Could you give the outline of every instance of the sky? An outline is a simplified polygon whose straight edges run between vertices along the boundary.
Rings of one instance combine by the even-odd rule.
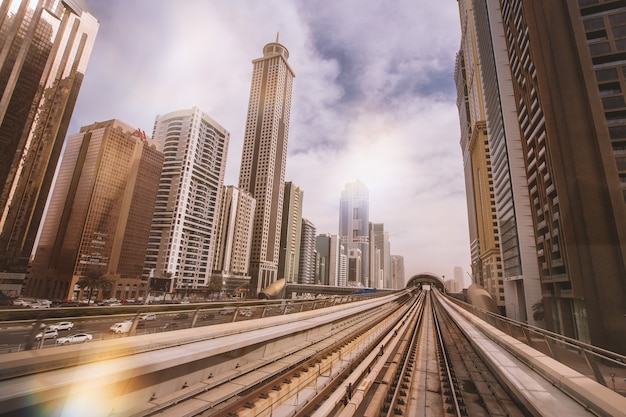
[[[196,106],[231,132],[224,185],[237,185],[252,71],[252,59],[262,58],[263,45],[278,40],[290,51],[289,64],[295,73],[289,134],[286,178],[304,191],[303,216],[315,224],[317,233],[338,234],[339,200],[346,183],[361,181],[370,189],[370,222],[382,223],[390,238],[391,254],[404,256],[406,278],[424,271],[452,278],[455,265],[470,271],[467,209],[454,76],[454,64],[461,40],[457,1],[444,1],[304,0],[87,0],[100,27],[68,133],[77,133],[81,126],[116,118],[151,135],[156,116]]]

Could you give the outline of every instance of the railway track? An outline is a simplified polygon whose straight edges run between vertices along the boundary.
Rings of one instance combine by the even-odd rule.
[[[191,389],[184,387],[185,393],[176,395],[175,401],[164,401],[160,404],[155,401],[152,407],[134,416],[254,416],[269,415],[279,407],[303,401],[314,391],[319,391],[327,381],[340,379],[355,363],[359,363],[371,347],[376,345],[394,324],[403,319],[407,308],[400,302],[394,302],[372,311],[351,318],[336,324],[332,337],[324,337],[318,340],[307,340],[293,346],[291,351],[272,358],[264,358],[264,362],[246,364],[229,375],[220,375],[213,384]]]
[[[352,337],[337,337],[335,341],[308,347],[313,352],[286,372],[275,375],[230,399],[221,406],[215,406],[203,412],[183,415],[238,417],[257,416],[332,417],[451,416],[504,416],[519,417],[531,415],[517,404],[499,383],[475,352],[462,333],[432,297],[430,291],[424,291],[399,314],[390,317],[388,311],[382,312],[367,325],[370,329]],[[173,408],[164,413],[151,415],[181,415]],[[354,328],[345,327],[346,333],[354,333]]]

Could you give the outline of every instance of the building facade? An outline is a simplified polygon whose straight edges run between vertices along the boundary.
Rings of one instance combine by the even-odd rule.
[[[316,247],[315,243],[316,231],[315,225],[310,221],[306,219],[302,219],[302,229],[300,245],[300,256],[298,276],[298,284],[315,284],[316,270]]]
[[[626,295],[626,111],[623,55],[625,50],[626,6],[621,2],[594,0],[579,2],[565,0],[549,2],[534,0],[489,0],[475,3],[485,9],[482,19],[487,19],[493,40],[478,39],[483,48],[493,47],[495,68],[498,72],[497,95],[506,116],[494,123],[494,136],[500,123],[506,134],[518,132],[519,140],[507,136],[508,161],[513,200],[507,202],[503,191],[502,207],[498,202],[498,214],[503,213],[501,229],[506,302],[519,303],[523,294],[527,317],[531,317],[529,305],[542,313],[547,327],[552,331],[622,353],[626,352],[624,310]],[[517,231],[517,251],[506,252],[504,230],[505,208],[513,202],[515,211],[523,214],[527,203],[529,216],[509,215]],[[538,281],[527,280],[528,272],[525,254],[531,254],[538,268]],[[525,249],[529,239],[522,221],[532,221],[532,252]],[[492,160],[501,155],[495,142],[491,148]],[[518,279],[514,271],[521,264],[522,279]],[[528,198],[515,191],[518,186],[524,188]],[[502,175],[496,182],[496,190],[504,179]],[[487,113],[488,130],[493,114]],[[488,92],[497,87],[492,85],[484,88]]]
[[[370,264],[370,276],[378,276],[377,284],[372,286],[389,289],[393,288],[391,272],[390,244],[389,239],[389,233],[384,230],[384,223],[370,223],[370,253],[374,251],[375,255]]]
[[[399,255],[391,255],[391,270],[393,286],[390,288],[395,289],[400,289],[406,286],[405,270],[404,263],[404,257]]]
[[[29,275],[26,294],[33,297],[66,300],[79,298],[76,282],[90,270],[97,270],[114,281],[114,287],[105,296],[121,299],[145,296],[146,289],[141,280],[143,264],[164,155],[144,133],[118,120],[111,120],[82,127],[79,133],[69,136],[50,201]]]
[[[363,182],[357,179],[354,183],[347,183],[341,194],[340,202],[339,225],[339,235],[342,243],[345,247],[349,259],[348,266],[348,281],[354,285],[358,285],[366,287],[370,286],[369,267],[370,260],[369,225],[369,191]]]
[[[164,154],[164,162],[153,216],[144,269],[144,278],[148,278],[151,273],[156,277],[173,278],[171,290],[186,294],[203,291],[209,283],[213,267],[213,257],[215,253],[216,234],[230,134],[212,118],[194,106],[190,109],[176,111],[156,117],[153,138]]]
[[[0,172],[0,272],[26,274],[31,255],[72,114],[99,27],[86,2],[77,0],[70,3],[49,0],[29,1],[2,1],[0,25],[0,54],[3,58],[0,65]]]
[[[212,279],[217,278],[221,284],[222,290],[231,293],[241,292],[248,288],[250,279],[248,272],[249,267],[253,220],[256,202],[249,193],[240,190],[233,186],[224,186],[215,236],[215,250]]]
[[[291,182],[285,182],[280,245],[280,251],[278,269],[278,274],[279,278],[285,278],[287,282],[298,282],[298,276],[300,256],[300,252],[302,221],[303,191]]]
[[[253,70],[239,180],[239,188],[250,193],[255,198],[257,205],[255,214],[250,265],[251,285],[252,295],[256,295],[259,291],[278,279],[278,267],[280,251],[280,231],[282,219],[284,188],[290,115],[293,80],[295,75],[288,63],[289,52],[281,43],[276,42],[265,45],[262,58],[253,60]]]
[[[340,253],[341,246],[337,235],[329,234],[324,234],[316,236],[316,250],[318,254],[319,264],[317,281],[316,283],[321,285],[340,286]]]
[[[473,281],[486,289],[491,295],[502,313],[505,311],[505,303],[502,255],[500,245],[500,234],[495,192],[492,158],[487,127],[484,88],[477,29],[473,0],[459,1],[462,34],[461,41],[461,48],[457,56],[455,75],[457,90],[457,98],[461,127],[461,139],[460,143],[463,155],[468,213],[472,275]]]

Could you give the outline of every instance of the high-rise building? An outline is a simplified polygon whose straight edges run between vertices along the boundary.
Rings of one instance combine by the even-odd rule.
[[[363,182],[357,179],[354,183],[346,183],[344,190],[341,194],[339,220],[339,235],[342,243],[345,247],[349,259],[348,266],[348,281],[353,284],[367,287],[370,286],[369,267],[369,191]]]
[[[291,182],[285,182],[284,192],[279,261],[278,268],[278,274],[279,278],[285,278],[287,282],[298,282],[298,277],[300,254],[301,233],[302,223],[303,191]]]
[[[397,255],[391,255],[391,263],[392,285],[391,289],[398,289],[402,288],[406,286],[405,281],[405,276],[404,257]]]
[[[172,278],[172,289],[185,294],[201,291],[210,282],[213,266],[213,257],[215,253],[216,234],[230,134],[212,118],[194,106],[190,109],[176,111],[156,117],[153,138],[163,151],[165,158],[152,223],[145,264],[144,277],[149,277],[152,270],[154,277]]]
[[[383,223],[370,223],[370,255],[374,252],[374,256],[371,256],[370,267],[370,276],[373,277],[378,276],[379,278],[376,284],[372,283],[371,286],[379,288],[385,288],[389,289],[393,288],[391,273],[390,244],[388,232],[385,232]]]
[[[298,283],[303,284],[315,284],[316,270],[316,251],[315,246],[316,229],[314,224],[310,221],[306,219],[302,219],[302,229],[300,247],[300,255],[298,276]]]
[[[26,274],[31,255],[72,114],[99,26],[84,0],[64,1],[43,0],[35,1],[5,0],[0,7],[0,91],[0,192],[0,272]]]
[[[339,242],[338,244],[340,253],[339,256],[339,268],[338,281],[337,285],[343,287],[348,286],[348,257],[345,246]]]
[[[507,136],[517,130],[520,141],[507,137],[507,149],[520,148],[508,156],[509,166],[519,165],[519,171],[510,173],[512,187],[525,186],[529,199],[517,199],[513,190],[514,211],[528,202],[533,228],[534,259],[539,268],[540,292],[532,290],[534,283],[523,278],[524,300],[519,291],[510,303],[525,302],[527,316],[532,317],[529,305],[544,318],[548,328],[556,332],[618,352],[626,353],[626,325],[623,308],[626,303],[626,138],[626,83],[623,72],[622,32],[626,21],[626,6],[621,2],[594,0],[579,2],[524,0],[486,0],[482,6],[494,39],[477,41],[480,47],[494,49],[498,98],[513,114],[500,120]],[[523,254],[505,253],[504,240],[509,237],[501,233],[504,270],[510,261],[513,270],[516,255],[521,257],[522,275],[527,273]],[[526,238],[520,216],[513,217],[517,223],[519,248],[524,248]],[[492,160],[499,153],[490,141]],[[489,129],[491,114],[487,112],[487,125]],[[523,287],[515,282],[517,291]],[[514,179],[517,172],[521,183]],[[518,281],[513,275],[509,281]]]
[[[464,164],[470,243],[471,264],[473,281],[483,287],[490,293],[499,309],[504,313],[505,304],[502,254],[500,248],[500,234],[495,191],[493,165],[488,133],[485,97],[483,82],[483,75],[479,53],[478,36],[472,0],[460,0],[459,7],[461,18],[461,48],[457,57],[455,76],[457,87],[457,104],[459,111],[461,126],[461,146]],[[508,169],[508,165],[500,163],[501,169]]]
[[[341,246],[337,235],[329,234],[324,234],[316,236],[316,249],[320,263],[318,274],[317,283],[321,285],[339,286],[340,282],[339,278],[340,274],[340,252]]]
[[[69,136],[53,190],[29,276],[26,294],[34,297],[54,299],[73,299],[79,296],[75,283],[91,269],[107,275],[114,280],[114,287],[103,296],[121,299],[143,296],[146,289],[141,280],[143,264],[164,155],[144,133],[118,120],[111,120],[82,127],[79,133]]]
[[[250,279],[248,274],[254,212],[256,203],[249,193],[239,190],[233,186],[224,186],[219,215],[219,220],[216,224],[217,228],[215,235],[215,250],[212,279],[217,278],[221,283],[223,290],[233,294],[248,287]]]
[[[252,244],[250,269],[251,279],[251,291],[255,294],[278,279],[278,267],[280,247],[280,231],[282,219],[284,186],[293,80],[295,75],[288,63],[289,51],[277,41],[264,46],[262,58],[253,60],[253,70],[239,180],[239,188],[252,194],[257,204],[255,215]]]

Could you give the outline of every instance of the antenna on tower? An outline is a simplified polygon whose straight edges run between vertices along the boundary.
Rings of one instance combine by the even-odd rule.
[[[276,43],[279,43],[279,32],[277,32],[276,41]]]

